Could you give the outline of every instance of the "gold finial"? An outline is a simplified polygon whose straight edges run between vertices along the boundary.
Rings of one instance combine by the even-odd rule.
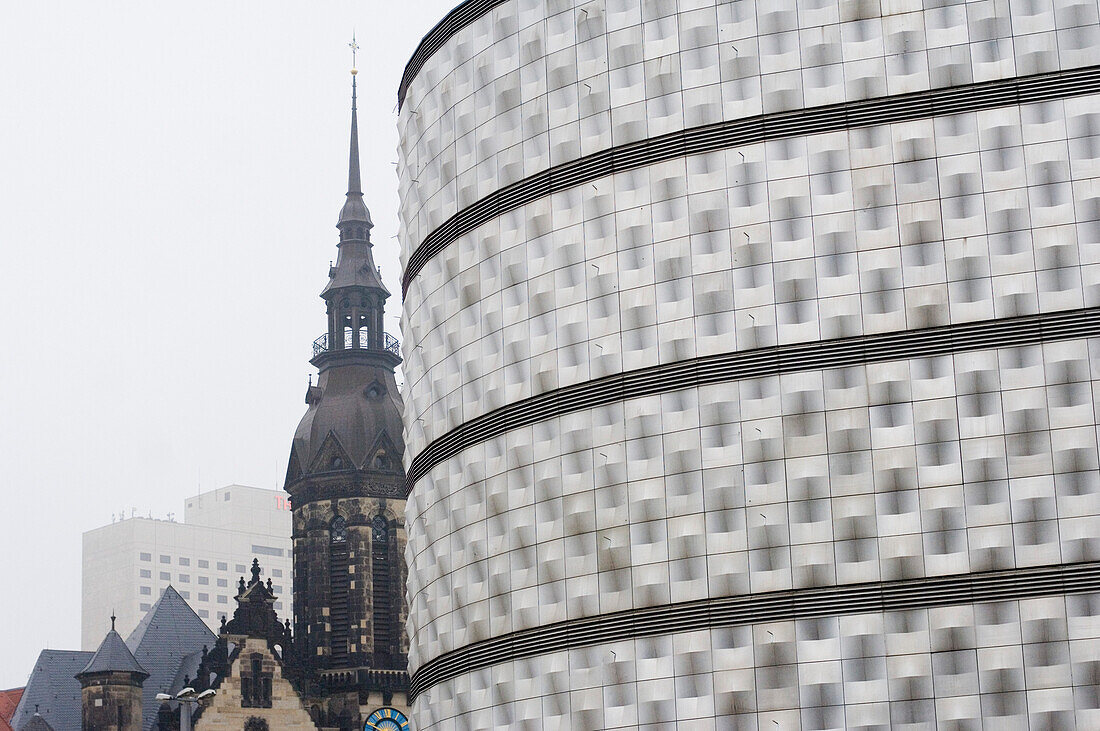
[[[354,77],[357,73],[357,69],[356,56],[359,46],[356,41],[354,31],[353,36],[352,42],[347,45],[352,49],[353,61],[352,67],[350,72]]]

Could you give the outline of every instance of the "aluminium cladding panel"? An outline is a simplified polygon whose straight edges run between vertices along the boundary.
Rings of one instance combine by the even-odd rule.
[[[762,2],[509,1],[464,3],[403,82],[399,158],[402,257],[410,276],[404,302],[406,468],[415,482],[407,507],[411,658],[417,728],[540,726],[635,727],[676,720],[694,724],[933,725],[991,717],[1050,725],[1096,725],[1092,681],[1100,608],[1091,583],[1050,589],[1053,595],[974,600],[915,610],[867,605],[855,593],[820,617],[749,624],[729,612],[671,619],[668,631],[597,644],[575,624],[626,611],[615,627],[639,629],[670,603],[792,593],[793,612],[826,587],[916,580],[930,587],[982,572],[1036,570],[1100,559],[1100,466],[1096,434],[1100,344],[1091,328],[1100,298],[1100,103],[1090,69],[1100,45],[1096,0],[964,3],[935,9],[913,0],[797,8]],[[942,344],[915,329],[973,327],[1011,317],[1015,323]],[[862,345],[864,361],[846,362],[820,341]],[[729,380],[715,382],[718,360],[729,355]],[[722,138],[693,129],[723,122]],[[675,147],[693,134],[705,151]]]
[[[678,601],[1091,561],[1100,558],[1100,482],[1095,399],[1100,390],[1100,339],[1061,341],[761,377],[668,392],[561,415],[466,448],[418,481],[407,505],[413,638],[409,670],[466,645],[509,633],[605,613],[661,606]]]
[[[1056,2],[973,2],[934,7],[917,0],[898,0],[880,14],[861,5],[822,3],[812,8],[760,0],[705,0],[683,4],[629,0],[534,2],[503,2],[464,25],[426,61],[410,83],[400,111],[400,168],[405,255],[451,215],[499,188],[572,159],[616,145],[690,127],[749,116],[1079,67],[1095,63],[1100,34],[1095,0],[1060,0]]]
[[[450,678],[425,691],[414,704],[413,720],[417,729],[556,728],[592,729],[651,728],[664,724],[703,728],[943,728],[956,724],[978,727],[988,722],[1019,728],[1093,728],[1100,724],[1091,677],[1096,663],[1097,599],[1070,595],[985,604],[850,614],[679,632],[550,652],[537,657],[509,660]]]
[[[405,375],[411,408],[405,411],[407,454],[417,456],[429,442],[486,413],[523,399],[633,369],[727,352],[1100,305],[1100,181],[1100,95],[1093,95],[773,141],[680,158],[613,175],[533,201],[512,214],[492,218],[427,261],[405,298]]]

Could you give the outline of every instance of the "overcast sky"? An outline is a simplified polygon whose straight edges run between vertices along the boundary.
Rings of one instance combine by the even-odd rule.
[[[0,406],[0,478],[4,510],[0,537],[0,688],[23,686],[41,648],[80,649],[81,532],[112,522],[112,513],[181,514],[185,497],[229,483],[281,486],[293,431],[304,410],[311,341],[326,327],[320,291],[338,238],[334,226],[346,186],[351,32],[358,35],[360,127],[365,198],[374,220],[375,256],[393,296],[387,305],[387,330],[398,335],[396,92],[401,72],[419,40],[458,0],[281,2],[49,2],[5,3],[0,32]]]

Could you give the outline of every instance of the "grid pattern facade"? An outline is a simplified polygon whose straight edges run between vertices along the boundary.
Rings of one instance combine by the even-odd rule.
[[[274,608],[282,619],[290,618],[293,587],[292,554],[289,505],[283,493],[236,484],[187,499],[184,523],[133,517],[84,533],[82,553],[81,647],[85,650],[96,650],[114,614],[119,632],[125,634],[131,631],[170,585],[175,588],[213,632],[217,632],[223,616],[232,618],[238,579],[248,576],[253,557],[262,561],[265,578],[271,578],[277,598]]]
[[[407,507],[411,673],[416,674],[492,639],[605,615],[725,597],[1100,561],[1100,339],[1062,334],[997,348],[958,347],[958,352],[731,379],[591,407],[569,406],[538,421],[473,437],[461,449],[413,468],[440,440],[495,411],[621,374],[715,355],[1100,307],[1100,87],[1047,100],[769,140],[637,166],[577,185],[550,182],[545,196],[492,217],[452,240],[415,269],[404,302],[406,470],[415,480]],[[698,125],[1087,66],[1100,58],[1100,14],[1095,0],[853,3],[675,2],[510,0],[469,21],[433,53],[406,88],[400,115],[401,240],[404,262],[453,217],[490,195],[584,156]],[[577,647],[453,672],[422,689],[413,705],[417,728],[626,728],[681,721],[693,728],[943,726],[985,717],[1080,728],[1096,725],[1100,594],[1055,594],[1020,601],[973,603],[723,627]]]
[[[653,728],[729,729],[962,728],[1085,729],[1100,726],[1097,696],[1099,609],[1095,595],[1060,597],[936,609],[849,615],[711,629],[585,647],[502,663],[445,681],[431,690],[431,701],[418,706],[417,728],[567,728],[580,729]]]
[[[755,379],[685,390],[572,413],[473,446],[439,465],[417,485],[406,509],[409,522],[418,526],[419,545],[410,551],[409,588],[416,638],[410,650],[410,666],[495,635],[592,615],[719,596],[1100,560],[1100,462],[1097,455],[1096,406],[1100,397],[1100,340],[1079,340]]]

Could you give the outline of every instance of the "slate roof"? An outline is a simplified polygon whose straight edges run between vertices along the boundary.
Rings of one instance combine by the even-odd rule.
[[[53,727],[38,714],[34,714],[29,722],[23,727],[23,731],[54,731]]]
[[[169,688],[168,692],[174,695],[185,687],[185,679],[193,682],[196,677],[202,658],[202,652],[201,649],[185,656],[180,663],[175,676]]]
[[[81,687],[75,676],[84,672],[99,672],[105,669],[139,672],[148,675],[143,684],[143,726],[147,731],[156,723],[159,703],[154,697],[161,692],[175,693],[182,688],[182,680],[188,668],[192,677],[204,645],[212,647],[216,638],[175,589],[170,585],[125,641],[112,629],[96,652],[44,650],[40,655],[17,707],[11,724],[15,731],[40,731],[51,728],[57,731],[74,731],[81,728]],[[41,717],[32,728],[37,704]]]
[[[64,730],[81,728],[81,691],[79,682],[75,677],[90,661],[94,653],[81,651],[43,650],[40,654],[15,712],[11,725],[18,731],[28,731],[37,705],[42,718],[54,729]]]
[[[17,688],[8,690],[0,691],[0,731],[12,731],[13,727],[9,723],[14,715],[20,699],[23,693],[24,688]]]
[[[143,685],[143,726],[148,730],[156,722],[159,703],[155,698],[157,693],[178,691],[181,687],[173,687],[182,664],[186,657],[201,649],[205,645],[212,647],[216,637],[173,587],[168,585],[161,597],[145,615],[127,639],[126,644],[137,661],[149,674]]]
[[[87,666],[81,671],[80,675],[97,673],[116,672],[126,672],[139,674],[148,677],[149,673],[140,665],[118,633],[113,629],[108,633]]]

